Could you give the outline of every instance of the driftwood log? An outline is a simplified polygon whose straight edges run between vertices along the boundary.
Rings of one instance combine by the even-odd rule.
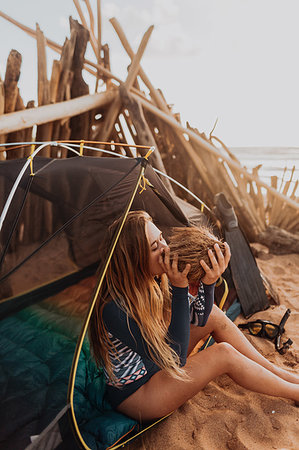
[[[43,33],[39,27],[36,23],[37,46],[38,68],[38,106],[46,105],[50,103],[50,84],[47,77],[47,66],[46,47],[45,38]],[[36,132],[36,141],[50,141],[52,136],[53,122],[50,122],[45,124],[39,125]],[[50,145],[41,150],[40,156],[50,157],[51,153]]]
[[[108,92],[103,92],[91,95],[87,95],[66,101],[48,105],[45,105],[38,108],[23,110],[0,116],[0,134],[2,134],[30,127],[34,125],[45,123],[56,120],[71,117],[94,108],[108,104],[115,98],[115,92],[112,89]]]
[[[16,50],[11,50],[7,60],[7,62],[4,83],[4,114],[10,113],[15,111],[25,109],[22,106],[22,102],[20,98],[19,93],[18,83],[21,71],[22,55]],[[10,152],[7,156],[7,159],[14,159],[22,156],[18,150]],[[13,142],[16,134],[19,130],[15,130],[15,133],[9,134],[4,137],[4,142]],[[18,132],[18,137],[20,134]]]
[[[87,29],[82,26],[79,22],[70,18],[71,33],[75,32],[76,40],[72,65],[73,78],[71,88],[71,97],[74,98],[89,94],[89,88],[82,76],[82,72],[84,61],[84,56],[89,38],[89,33]],[[86,112],[71,118],[71,134],[70,138],[75,140],[80,139],[89,140],[89,130],[90,112]]]
[[[299,234],[294,234],[282,229],[275,226],[270,226],[258,236],[258,242],[268,247],[271,253],[277,255],[295,253],[299,253]]]

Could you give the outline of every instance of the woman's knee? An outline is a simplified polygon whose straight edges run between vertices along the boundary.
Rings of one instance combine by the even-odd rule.
[[[237,350],[230,344],[226,342],[222,342],[215,345],[215,351],[217,359],[217,361],[224,363],[225,365],[229,365],[235,358],[237,354]]]

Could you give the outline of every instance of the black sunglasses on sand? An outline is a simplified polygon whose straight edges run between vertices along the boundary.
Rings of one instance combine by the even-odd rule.
[[[281,344],[281,337],[285,330],[284,327],[285,324],[290,315],[291,310],[288,308],[278,325],[271,322],[258,319],[256,321],[252,321],[245,324],[239,324],[238,327],[242,329],[248,329],[251,335],[257,336],[265,338],[272,340],[275,340],[275,348],[280,354],[284,354],[288,348],[292,345],[293,341],[289,339],[284,343]]]

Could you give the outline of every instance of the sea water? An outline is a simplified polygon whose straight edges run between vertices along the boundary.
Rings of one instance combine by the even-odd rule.
[[[251,172],[253,168],[259,165],[263,165],[258,171],[260,179],[271,186],[271,176],[278,176],[278,181],[277,186],[279,188],[284,185],[290,178],[294,166],[295,168],[290,188],[287,194],[290,194],[295,186],[295,182],[299,179],[299,147],[233,147],[229,149],[239,160],[242,166],[244,166]],[[296,194],[299,195],[299,189],[297,188]]]

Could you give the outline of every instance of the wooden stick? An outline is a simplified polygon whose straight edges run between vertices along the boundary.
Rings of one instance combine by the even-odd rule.
[[[117,124],[119,128],[119,132],[117,129],[116,132],[118,136],[119,142],[128,142],[128,139],[126,138],[126,134],[124,130],[121,122],[119,118],[119,116],[115,124]],[[126,156],[130,157],[134,157],[137,155],[133,154],[133,153],[130,147],[122,147],[123,151],[125,152]],[[127,133],[129,133],[133,140],[133,136],[129,127],[128,128]]]
[[[47,61],[45,45],[45,39],[43,33],[40,29],[39,25],[36,23],[37,43],[37,50],[38,62],[37,60],[38,65],[37,69],[38,73],[38,106],[43,106],[41,105],[49,104],[50,98],[49,84],[47,77]]]
[[[226,181],[223,185],[228,188],[231,195],[234,200],[236,207],[236,211],[241,227],[246,231],[246,235],[253,241],[257,234],[265,228],[265,224],[259,222],[254,211],[254,206],[252,209],[251,205],[250,198],[246,190],[246,186],[240,182],[239,176],[237,180],[239,186],[235,186],[229,173],[227,170],[226,163],[222,162],[219,165],[218,170]]]
[[[60,76],[61,72],[61,65],[59,61],[55,60],[54,59],[52,67],[52,71],[50,81],[50,103],[55,103],[57,96],[58,89]]]
[[[153,100],[160,109],[165,112],[170,112],[168,107],[166,103],[161,96],[158,90],[154,88],[149,79],[143,70],[141,66],[139,68],[139,74],[144,83],[147,87]],[[110,22],[115,30],[125,50],[131,59],[132,61],[135,55],[134,52],[129,43],[126,37],[124,32],[116,18],[110,18]]]
[[[101,141],[106,141],[108,140],[115,125],[115,122],[120,112],[121,106],[121,101],[119,91],[118,89],[116,96],[111,104],[109,109],[105,117],[104,121],[103,126],[100,130],[99,133],[96,134],[95,139]],[[106,92],[110,92],[110,89],[109,91]],[[99,155],[100,157],[100,152]]]
[[[24,142],[32,142],[34,139],[32,135],[33,129],[33,127],[30,127],[24,130]],[[24,149],[24,157],[28,157],[30,154],[31,150],[30,146],[25,146]],[[35,105],[34,100],[31,100],[27,102],[26,109],[30,109],[35,107]]]
[[[12,142],[24,142],[25,130],[16,130],[16,131],[6,136],[6,141],[7,143]],[[22,146],[17,149],[15,149],[10,152],[6,152],[6,160],[22,158],[24,155],[24,146],[23,148]],[[20,111],[25,109],[25,107],[22,99],[18,91],[17,100],[15,106],[15,111]]]
[[[93,13],[89,0],[84,0],[85,4],[86,4],[89,16],[90,24],[90,29],[92,32],[94,36],[94,22],[95,24]]]
[[[96,57],[98,53],[97,42],[93,32],[88,26],[86,21],[82,10],[78,0],[73,0],[74,3],[79,15],[83,26],[89,31],[90,37],[90,42]]]
[[[5,102],[5,94],[4,83],[0,76],[0,117],[1,119],[1,115],[4,114]],[[0,135],[0,144],[5,143],[5,135]],[[0,161],[3,160],[5,160],[5,157],[4,152],[0,152]]]
[[[115,99],[111,105],[107,115],[106,115],[103,127],[97,135],[96,138],[102,141],[109,139],[111,133],[118,115],[119,115],[122,102],[119,94]],[[130,89],[135,79],[138,72],[139,64],[153,29],[153,26],[151,26],[144,35],[142,39],[136,55],[129,70],[127,78],[124,84],[125,88]]]
[[[75,20],[70,17],[70,23],[71,35],[75,34],[76,38],[76,42],[73,56],[71,69],[73,73],[73,79],[70,88],[71,98],[78,97],[89,94],[89,87],[83,78],[82,73],[84,62],[84,57],[89,39],[89,32],[85,27],[76,20]],[[86,112],[78,116],[74,116],[70,122],[71,134],[70,139],[82,139],[89,140],[90,124],[90,112]]]
[[[24,109],[24,106],[19,94],[18,83],[21,71],[22,56],[19,52],[15,50],[11,50],[7,59],[4,83],[4,113],[3,117],[8,113],[12,113],[15,111],[19,111]],[[13,142],[13,139],[22,136],[18,129],[12,134],[2,137],[3,143],[8,142]],[[20,149],[13,151],[10,156],[6,154],[6,159],[14,159],[23,156],[23,150],[21,147]]]
[[[101,63],[103,67],[109,71],[111,70],[110,67],[110,52],[108,44],[104,44],[102,47],[102,56]],[[112,83],[112,79],[108,77],[102,75],[102,77],[106,84],[107,89],[109,89],[113,86]],[[121,81],[120,84],[122,83]]]
[[[31,28],[24,25],[17,21],[1,11],[0,12],[0,16],[6,20],[13,24],[24,31],[31,36],[36,37],[36,33],[35,30],[31,29]],[[51,40],[46,38],[47,44],[49,46],[54,50],[59,52],[59,48],[60,46],[58,44]]]
[[[260,186],[271,192],[275,197],[290,205],[295,209],[299,209],[299,204],[278,192],[259,179],[259,178],[251,174],[244,168],[224,155],[222,155],[220,151],[213,146],[195,133],[190,130],[186,129],[172,117],[160,110],[156,107],[150,103],[145,101],[140,97],[140,101],[142,105],[149,111],[155,114],[169,124],[174,128],[182,132],[187,134],[197,142],[201,145],[202,148],[213,153],[220,158],[228,163],[228,165],[244,175],[246,179],[254,181]],[[136,94],[132,93],[132,96],[136,99],[138,98]],[[196,156],[194,149],[193,151]]]
[[[286,195],[287,195],[287,193],[290,187],[291,183],[293,179],[295,168],[295,166],[293,166],[292,170],[291,175],[288,181],[286,181],[283,191],[283,194]]]
[[[290,198],[295,199],[296,199],[296,193],[298,186],[299,182],[297,179],[294,186],[294,187],[290,196]]]
[[[137,52],[132,61],[132,63],[129,69],[128,75],[124,85],[126,89],[130,89],[132,86],[138,73],[140,65],[140,61],[143,55],[150,37],[154,27],[152,24],[145,33],[142,39]]]
[[[77,33],[75,29],[71,27],[70,39],[66,38],[62,49],[59,63],[60,69],[58,80],[58,84],[53,102],[54,103],[72,99],[70,91],[73,80],[74,73],[72,69],[72,65],[74,57],[74,53],[77,39]],[[66,119],[55,121],[53,125],[52,140],[62,139],[66,139],[70,137],[69,117]],[[67,153],[67,149],[59,149],[59,153],[57,148],[52,147],[52,157],[56,157],[60,154],[64,157]],[[56,80],[51,78],[52,87]],[[56,72],[52,75],[56,76]],[[53,69],[54,71],[54,64]]]
[[[101,11],[101,0],[97,0],[97,31],[98,37],[97,35],[98,41],[98,45],[99,53],[100,53],[102,46],[102,28]]]
[[[101,31],[102,27],[101,18],[101,0],[97,0],[97,49],[98,47],[97,62],[99,66],[101,64],[102,40],[102,36]],[[96,83],[95,88],[95,92],[97,92],[99,79],[100,78],[100,74],[99,70],[97,70]]]
[[[263,223],[266,223],[265,218],[265,214],[264,199],[262,194],[261,189],[259,185],[256,185],[257,189],[257,193],[256,197],[257,199],[257,203],[261,219]],[[253,176],[254,175],[258,176],[258,172],[259,168],[257,167],[256,167],[252,169]]]
[[[289,231],[290,230],[294,229],[294,230],[298,231],[299,217],[299,211],[296,211],[296,213],[294,217],[293,221],[290,222],[288,226]]]
[[[46,48],[45,39],[43,34],[38,24],[36,24],[37,47],[38,65],[38,106],[46,105],[50,103],[50,87],[49,82],[47,78],[47,67]],[[36,137],[36,141],[50,141],[52,136],[53,122],[48,122],[48,123],[37,126]],[[49,145],[41,150],[40,156],[50,157],[51,150]]]
[[[5,77],[4,81],[5,97],[5,108],[4,113],[10,113],[16,110],[15,109],[18,93],[18,87],[17,85],[19,80],[21,69],[22,57],[20,53],[15,50],[11,50],[7,60]]]
[[[111,91],[89,95],[82,96],[71,100],[43,106],[37,108],[14,112],[0,116],[0,134],[9,133],[18,130],[60,119],[63,119],[74,116],[109,103],[116,97],[116,91],[110,90]]]
[[[4,114],[5,110],[5,94],[4,83],[0,76],[0,115]]]
[[[275,222],[275,217],[277,217],[277,213],[278,209],[277,207],[279,203],[277,198],[275,198],[268,190],[267,192],[267,203],[268,203],[267,207],[268,217],[268,221],[269,225],[274,224]],[[277,190],[278,186],[278,177],[276,176],[271,176],[271,187]]]

